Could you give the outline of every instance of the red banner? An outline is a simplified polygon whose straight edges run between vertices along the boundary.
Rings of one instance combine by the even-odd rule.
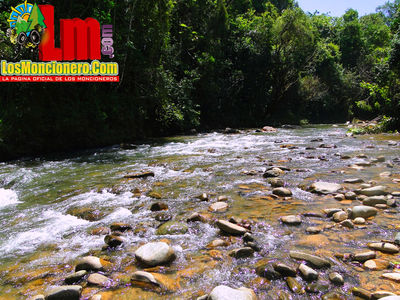
[[[112,83],[119,82],[119,76],[0,76],[0,82],[5,82],[14,83],[19,82],[23,83],[30,82],[65,82],[82,83],[89,82],[94,83],[92,82],[105,83]]]

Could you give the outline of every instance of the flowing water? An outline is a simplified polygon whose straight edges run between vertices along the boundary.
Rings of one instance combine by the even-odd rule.
[[[400,284],[381,280],[379,272],[367,272],[358,266],[346,264],[334,258],[334,252],[349,253],[367,248],[366,243],[370,241],[391,240],[400,229],[399,208],[384,209],[363,228],[350,229],[334,226],[316,235],[307,235],[304,229],[310,226],[334,224],[330,219],[305,218],[301,226],[291,227],[279,223],[279,217],[337,207],[344,208],[359,205],[359,201],[337,201],[331,197],[314,195],[301,189],[298,185],[318,180],[341,183],[347,178],[361,177],[366,182],[373,180],[388,187],[392,191],[399,191],[400,167],[398,160],[400,140],[399,135],[389,135],[346,137],[346,127],[329,125],[290,129],[279,129],[277,133],[257,133],[253,130],[231,135],[212,133],[170,138],[139,145],[129,151],[116,147],[62,157],[50,157],[0,164],[0,299],[23,299],[62,284],[64,277],[72,272],[78,257],[90,254],[101,257],[111,262],[112,267],[105,274],[113,279],[114,285],[108,289],[88,287],[83,290],[82,300],[100,291],[110,291],[111,299],[195,299],[220,284],[236,287],[245,286],[253,288],[261,299],[273,299],[281,290],[288,291],[285,281],[264,282],[253,271],[259,261],[268,258],[279,258],[289,262],[287,252],[293,249],[310,251],[331,258],[335,263],[334,269],[344,274],[345,286],[330,288],[349,295],[352,286],[363,286],[370,290],[383,289],[395,291],[400,289]],[[133,253],[144,242],[159,240],[166,237],[179,255],[171,266],[155,270],[166,274],[174,283],[179,282],[179,288],[162,295],[130,286],[129,277],[137,268]],[[251,258],[236,259],[228,256],[227,251],[244,246],[241,238],[222,236],[212,220],[228,219],[232,216],[243,219],[250,224],[253,235],[262,249]],[[158,213],[150,211],[151,204],[160,201],[166,203],[174,220],[184,222],[194,212],[202,212],[210,221],[206,223],[188,223],[189,231],[183,234],[158,236],[154,233],[161,223],[154,219]],[[103,250],[105,236],[92,234],[93,229],[107,227],[114,222],[124,222],[132,225],[133,231],[127,234],[124,246],[115,250]],[[271,165],[278,165],[290,168],[282,177],[293,194],[292,199],[270,198],[272,189],[262,173]],[[207,209],[221,194],[228,197],[229,210],[222,213],[212,213]],[[379,156],[385,156],[386,161],[358,170],[348,167],[353,164],[368,161]],[[156,176],[143,179],[124,179],[125,174],[151,170]],[[207,246],[211,241],[223,237],[230,245],[211,251]],[[92,212],[91,218],[75,216],[78,210]],[[196,197],[204,193],[209,195],[210,201],[201,201]],[[400,259],[397,255],[383,256],[395,263]],[[320,296],[294,296],[300,299],[319,299]],[[322,144],[334,144],[338,148],[318,148]],[[391,177],[378,176],[385,171],[391,171]],[[152,199],[151,191],[159,194],[161,199]],[[337,154],[349,155],[351,159],[343,159]],[[354,185],[344,185],[347,190],[355,189]],[[368,158],[356,158],[362,152]]]

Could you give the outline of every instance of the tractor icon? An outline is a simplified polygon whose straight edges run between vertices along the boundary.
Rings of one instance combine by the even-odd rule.
[[[46,25],[44,22],[44,17],[37,4],[32,5],[26,1],[24,3],[20,4],[14,8],[12,6],[12,11],[8,20],[10,24],[10,29],[9,27],[6,33],[7,37],[9,37],[11,42],[22,47],[31,48],[29,47],[35,48],[41,43],[42,39],[42,35]]]

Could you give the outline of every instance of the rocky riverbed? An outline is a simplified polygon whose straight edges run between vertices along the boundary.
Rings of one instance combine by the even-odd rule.
[[[400,136],[390,134],[355,137],[346,136],[346,127],[329,125],[290,129],[230,131],[164,139],[138,145],[127,145],[61,157],[51,157],[0,164],[0,299],[219,299],[386,299],[400,299],[400,243]]]

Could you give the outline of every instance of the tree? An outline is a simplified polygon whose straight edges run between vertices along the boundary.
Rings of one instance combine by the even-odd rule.
[[[361,28],[358,18],[358,12],[352,9],[348,9],[343,17],[344,23],[343,27],[340,32],[339,38],[340,42],[340,49],[342,53],[342,62],[345,67],[353,68],[356,66],[359,59],[361,55],[361,51],[363,47],[362,39]]]
[[[46,24],[44,22],[45,19],[37,4],[35,3],[30,14],[28,21],[28,23],[30,23],[28,30],[29,31],[36,29],[38,24],[42,29],[46,28]]]

